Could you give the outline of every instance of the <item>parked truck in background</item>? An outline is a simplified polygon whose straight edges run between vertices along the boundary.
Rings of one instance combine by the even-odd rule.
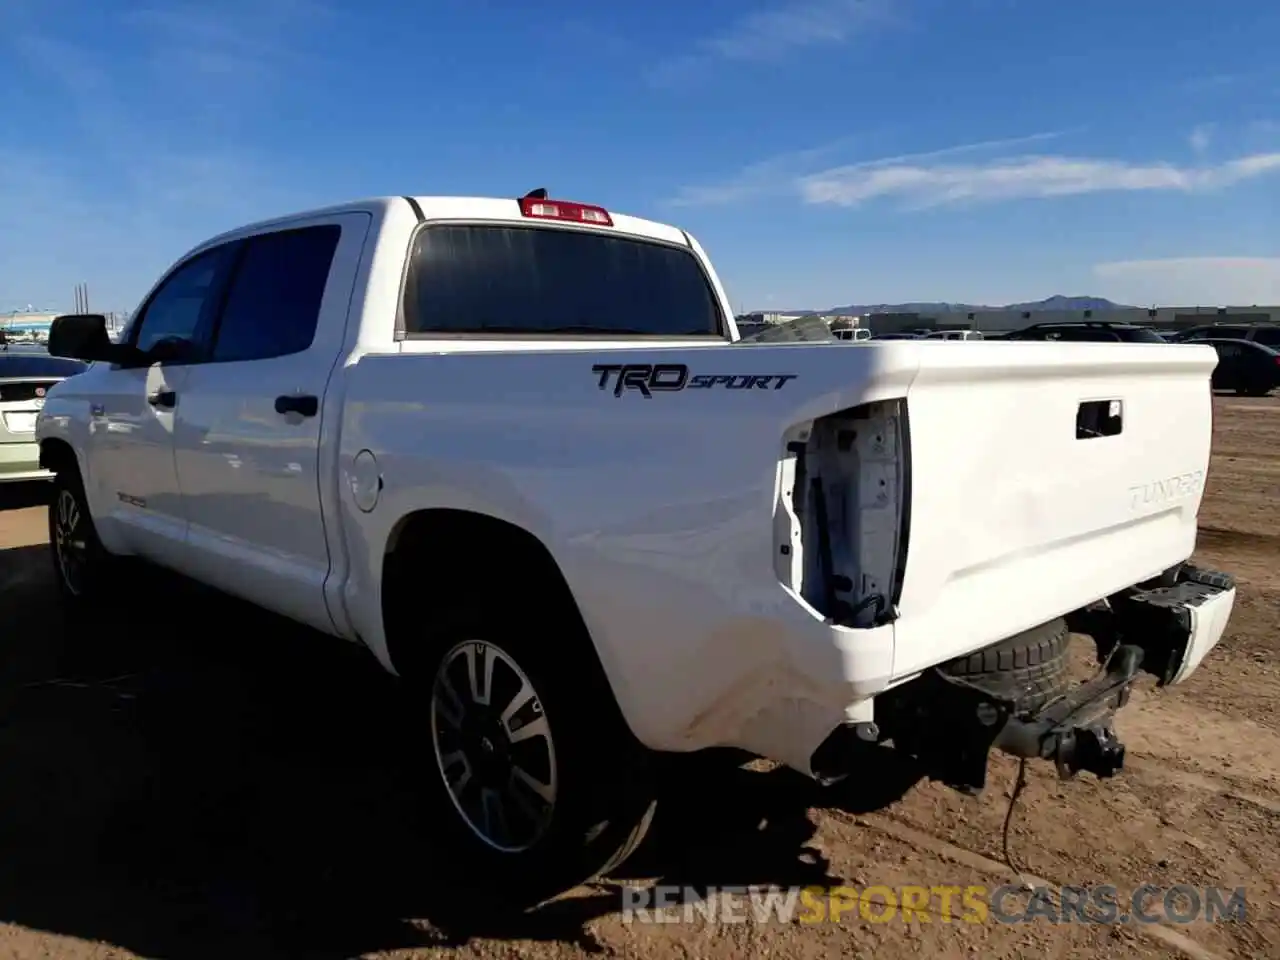
[[[512,904],[529,904],[618,865],[639,843],[654,811],[653,757],[726,745],[776,760],[823,781],[860,771],[871,750],[897,749],[946,782],[980,788],[991,748],[1107,776],[1124,761],[1110,719],[1142,671],[1164,684],[1181,682],[1221,637],[1235,597],[1230,577],[1189,567],[1211,442],[1210,347],[1087,343],[742,342],[710,260],[684,230],[534,193],[515,200],[391,196],[249,225],[200,244],[160,277],[116,344],[97,315],[58,318],[49,348],[93,365],[50,390],[37,425],[42,465],[57,472],[49,522],[52,557],[67,603],[88,606],[115,589],[119,557],[140,557],[370,650],[421,710],[415,755],[442,858]],[[1069,625],[1090,628],[1098,646],[1098,676],[1075,686],[1065,671]]]

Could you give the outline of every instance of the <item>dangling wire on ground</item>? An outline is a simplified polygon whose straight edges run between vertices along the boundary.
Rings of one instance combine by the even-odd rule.
[[[1027,758],[1020,758],[1017,776],[1013,789],[1011,793],[1002,831],[1002,850],[1004,858],[1009,867],[1018,875],[1019,880],[1023,880],[1023,871],[1017,864],[1013,858],[1010,849],[1010,829],[1015,807],[1027,783]]]

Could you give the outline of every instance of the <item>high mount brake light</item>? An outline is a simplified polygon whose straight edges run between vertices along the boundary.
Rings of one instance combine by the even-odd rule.
[[[613,226],[613,222],[607,211],[601,207],[566,201],[530,198],[526,197],[519,201],[522,214],[531,218],[564,221],[607,226]]]

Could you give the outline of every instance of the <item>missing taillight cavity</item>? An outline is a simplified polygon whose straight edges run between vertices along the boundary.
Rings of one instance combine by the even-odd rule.
[[[607,211],[601,207],[573,202],[526,197],[519,201],[522,214],[529,218],[574,222],[612,227],[613,223]]]
[[[779,474],[779,494],[775,517],[775,565],[779,578],[830,621],[846,626],[871,627],[895,620],[905,566],[909,497],[909,458],[906,407],[902,400],[863,405],[801,425],[789,432]]]

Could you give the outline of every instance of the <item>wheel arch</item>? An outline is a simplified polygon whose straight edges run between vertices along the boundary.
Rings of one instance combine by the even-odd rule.
[[[53,437],[44,439],[40,442],[39,455],[39,467],[58,473],[72,466],[79,472],[79,460],[71,444],[64,439]]]
[[[573,628],[557,639],[579,644],[592,673],[617,697],[568,581],[550,549],[537,535],[516,523],[485,513],[459,508],[429,508],[408,513],[393,526],[384,549],[380,593],[388,656],[397,673],[412,672],[417,658],[432,647],[430,611],[449,603],[476,602],[511,605],[532,601],[552,617],[569,619]],[[425,627],[425,637],[406,626],[410,620]]]

